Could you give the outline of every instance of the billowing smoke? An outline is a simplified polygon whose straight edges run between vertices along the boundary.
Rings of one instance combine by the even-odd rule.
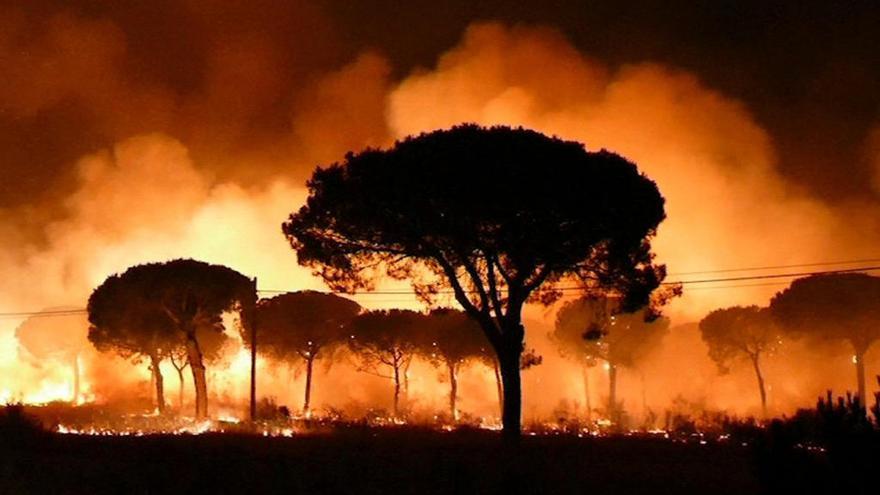
[[[4,184],[0,255],[5,275],[0,281],[0,310],[32,310],[61,305],[83,307],[90,291],[108,275],[139,263],[187,256],[226,265],[257,278],[263,289],[323,289],[323,285],[299,267],[278,226],[306,197],[302,183],[314,166],[338,160],[346,151],[391,144],[396,137],[465,122],[520,125],[586,143],[589,149],[608,148],[634,160],[667,197],[667,216],[653,245],[675,280],[713,277],[675,274],[734,268],[869,257],[877,239],[875,204],[827,205],[788,184],[777,172],[774,143],[743,104],[712,89],[687,71],[648,62],[614,68],[579,51],[552,29],[476,23],[434,66],[395,76],[395,62],[374,51],[345,55],[326,29],[305,37],[304,28],[321,25],[321,13],[298,3],[297,29],[282,30],[284,20],[252,19],[239,12],[212,12],[221,19],[201,26],[205,46],[189,64],[185,50],[169,54],[174,70],[152,66],[142,52],[130,51],[126,30],[111,22],[64,13],[43,17],[16,11],[0,16],[0,67],[15,68],[0,81],[0,110],[32,124],[36,144],[42,135],[63,136],[50,151],[24,146],[27,155],[5,157],[21,187]],[[621,394],[636,413],[643,403],[660,411],[680,395],[683,403],[755,413],[757,402],[742,401],[754,388],[748,370],[719,378],[693,325],[677,328],[639,370],[621,372]],[[529,344],[544,355],[544,364],[525,373],[526,416],[547,415],[582,398],[579,370],[561,359],[546,338],[556,308],[528,308]],[[851,384],[845,351],[815,355],[802,349],[769,365],[770,403],[778,411],[810,403],[818,390]],[[316,377],[315,402],[355,408],[390,402],[387,382],[357,373],[344,361]],[[738,287],[720,283],[690,288],[666,310],[675,325],[696,321],[710,309],[737,304],[764,304],[781,285]],[[493,415],[497,404],[491,371],[475,366],[462,378],[462,409]],[[209,378],[218,396],[234,401],[245,398],[246,362],[236,353]],[[302,380],[279,364],[264,363],[264,393],[296,407]],[[426,362],[413,367],[412,395],[426,405],[443,404],[444,386]],[[93,356],[83,365],[95,393],[116,391],[108,366],[134,370],[131,365]],[[22,366],[12,332],[21,320],[0,320],[0,371]],[[49,371],[23,380],[5,372],[0,377],[0,392],[22,397],[41,380],[62,380]],[[417,307],[412,297],[360,296],[364,307]],[[594,402],[601,403],[605,378],[600,367],[592,370]],[[148,375],[142,365],[134,376],[148,395]],[[212,31],[224,19],[237,19],[233,29]],[[272,27],[265,31],[248,28],[249,22]],[[828,355],[833,367],[814,366]],[[77,156],[57,166],[58,156]],[[200,1],[187,6],[201,13]],[[47,166],[25,167],[30,160]]]
[[[842,234],[839,213],[785,184],[776,171],[773,146],[769,138],[741,104],[706,87],[692,74],[646,62],[613,70],[576,52],[555,32],[485,24],[469,28],[461,44],[442,56],[435,71],[412,75],[391,94],[389,120],[397,136],[471,120],[484,124],[522,125],[586,143],[589,149],[609,148],[635,161],[647,175],[656,181],[667,200],[667,215],[654,244],[661,261],[667,263],[671,273],[731,268],[801,263],[868,253],[869,242],[858,242]],[[690,291],[671,308],[672,314],[694,318],[719,305],[762,301],[777,288],[729,291]]]

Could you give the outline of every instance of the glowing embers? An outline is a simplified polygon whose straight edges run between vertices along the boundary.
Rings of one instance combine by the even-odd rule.
[[[105,421],[81,425],[59,424],[55,427],[55,432],[61,434],[103,436],[133,436],[138,437],[152,435],[198,435],[210,433],[225,434],[248,434],[266,437],[291,437],[301,432],[299,428],[288,422],[273,422],[243,423],[239,418],[224,416],[217,419],[199,420],[192,418],[164,418],[153,415],[134,415],[121,418],[115,421]]]

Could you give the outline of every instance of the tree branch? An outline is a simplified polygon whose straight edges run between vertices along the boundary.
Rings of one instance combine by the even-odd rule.
[[[472,285],[479,296],[481,305],[484,311],[488,311],[490,307],[489,298],[479,273],[475,265],[470,260],[467,255],[459,255],[463,266],[470,277]]]
[[[356,371],[365,373],[371,375],[386,379],[393,379],[393,376],[388,375],[384,375],[375,371],[371,370],[367,368],[362,368],[358,367],[360,368],[356,368]]]
[[[448,278],[456,299],[468,314],[479,322],[481,327],[490,343],[497,348],[500,344],[500,330],[488,313],[488,308],[477,308],[467,296],[458,279],[455,268],[442,256],[442,253],[436,253],[433,257],[441,267]]]
[[[489,296],[495,311],[496,320],[500,321],[504,314],[502,305],[498,293],[494,264],[489,254],[484,255],[487,267],[487,274],[489,289]]]

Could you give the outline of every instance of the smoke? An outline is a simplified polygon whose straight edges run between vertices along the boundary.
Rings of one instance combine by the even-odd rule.
[[[654,245],[660,261],[666,263],[673,274],[704,270],[800,263],[830,259],[845,259],[869,252],[870,243],[844,235],[840,213],[786,184],[775,170],[776,160],[771,140],[742,104],[704,86],[694,75],[650,63],[625,66],[614,70],[580,54],[552,31],[484,24],[470,27],[461,43],[441,57],[435,70],[410,75],[390,96],[389,120],[396,137],[470,120],[483,124],[520,125],[586,143],[589,149],[607,148],[634,160],[649,177],[656,181],[667,200],[667,220],[662,223]],[[668,310],[679,319],[693,319],[718,306],[763,302],[779,287],[745,289],[689,291]]]
[[[779,176],[774,142],[743,104],[716,91],[686,71],[650,62],[614,67],[581,53],[554,30],[486,23],[471,26],[458,44],[442,55],[435,66],[396,77],[394,62],[372,49],[346,57],[326,27],[309,38],[305,28],[321,25],[321,12],[304,7],[290,32],[282,29],[285,20],[225,9],[211,10],[210,21],[195,29],[203,42],[168,55],[178,70],[168,74],[152,66],[129,41],[130,31],[110,21],[62,13],[43,18],[17,11],[0,16],[0,66],[14,68],[0,83],[0,110],[52,137],[55,148],[31,155],[47,165],[29,169],[20,155],[7,158],[12,175],[51,186],[43,198],[34,185],[3,186],[0,259],[5,275],[0,281],[0,310],[20,311],[67,304],[82,308],[91,290],[110,275],[138,263],[186,256],[227,265],[257,279],[262,289],[323,289],[323,284],[299,267],[278,226],[306,197],[303,181],[315,166],[340,159],[346,151],[390,145],[397,137],[464,122],[521,125],[617,152],[635,161],[667,197],[667,216],[654,243],[659,259],[674,273],[867,257],[876,241],[876,204],[828,205],[811,198]],[[690,401],[743,412],[754,411],[757,404],[741,400],[753,388],[748,370],[719,378],[693,328],[673,333],[643,364],[646,401],[659,410],[681,393]],[[561,359],[545,337],[556,308],[528,308],[528,343],[544,356],[544,364],[525,373],[526,415],[548,415],[563,401],[574,402],[583,397],[580,371]],[[351,363],[342,362],[316,376],[315,403],[354,408],[391,403],[388,381],[355,373]],[[825,374],[790,372],[820,358],[795,350],[767,376],[781,410],[811,402],[816,390],[831,384],[851,383],[848,367],[835,367]],[[710,289],[688,287],[667,311],[676,324],[695,320],[713,308],[738,304],[764,304],[781,285],[731,288],[720,282]],[[117,377],[124,373],[149,393],[146,370],[95,355],[87,368],[96,395],[120,392]],[[492,372],[476,364],[462,377],[462,409],[494,415],[497,403]],[[233,401],[244,399],[247,366],[236,353],[212,375],[217,394]],[[262,392],[295,406],[301,394],[302,376],[292,379],[284,368],[265,362]],[[445,386],[425,362],[413,367],[412,394],[425,407],[443,409]],[[0,369],[17,365],[16,320],[0,321]],[[357,300],[367,307],[419,307],[413,298],[362,296]],[[0,391],[12,396],[40,386],[37,377],[8,379],[0,376]],[[621,397],[640,405],[640,375],[621,371]],[[599,368],[592,370],[594,406],[601,403],[605,378]],[[187,8],[204,13],[204,2],[190,2]],[[59,166],[50,165],[64,156],[74,156]]]
[[[869,133],[865,141],[864,150],[864,154],[865,158],[871,166],[872,174],[872,187],[875,193],[880,194],[880,126],[877,126]]]

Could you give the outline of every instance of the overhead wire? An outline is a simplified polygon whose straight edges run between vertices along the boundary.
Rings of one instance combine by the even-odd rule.
[[[681,280],[662,282],[662,285],[679,285],[686,286],[698,283],[699,287],[691,287],[687,290],[709,290],[782,285],[787,283],[784,279],[821,275],[880,271],[880,265],[846,268],[829,270],[763,274],[732,277],[709,278],[692,280]],[[677,273],[673,276],[681,276],[720,273],[729,273],[749,271],[760,271],[799,267],[844,265],[871,262],[880,262],[880,258],[868,258],[859,260],[808,263],[745,268],[737,268],[718,270],[709,270]],[[0,319],[16,319],[34,317],[54,317],[80,315],[88,311],[84,308],[32,311],[0,312]],[[378,290],[350,293],[335,291],[329,292],[353,297],[386,295],[403,296],[414,296],[413,291],[399,290]],[[363,301],[362,304],[378,304],[409,303],[414,299],[390,298],[377,300]],[[257,294],[280,294],[292,292],[296,290],[271,288],[273,289],[258,289]],[[752,284],[733,284],[714,286],[704,284],[753,281],[754,280],[763,280],[768,282]],[[555,289],[564,292],[584,290],[584,286],[562,286]],[[453,295],[455,291],[449,289],[437,291],[437,295]],[[469,293],[476,292],[468,290]]]

